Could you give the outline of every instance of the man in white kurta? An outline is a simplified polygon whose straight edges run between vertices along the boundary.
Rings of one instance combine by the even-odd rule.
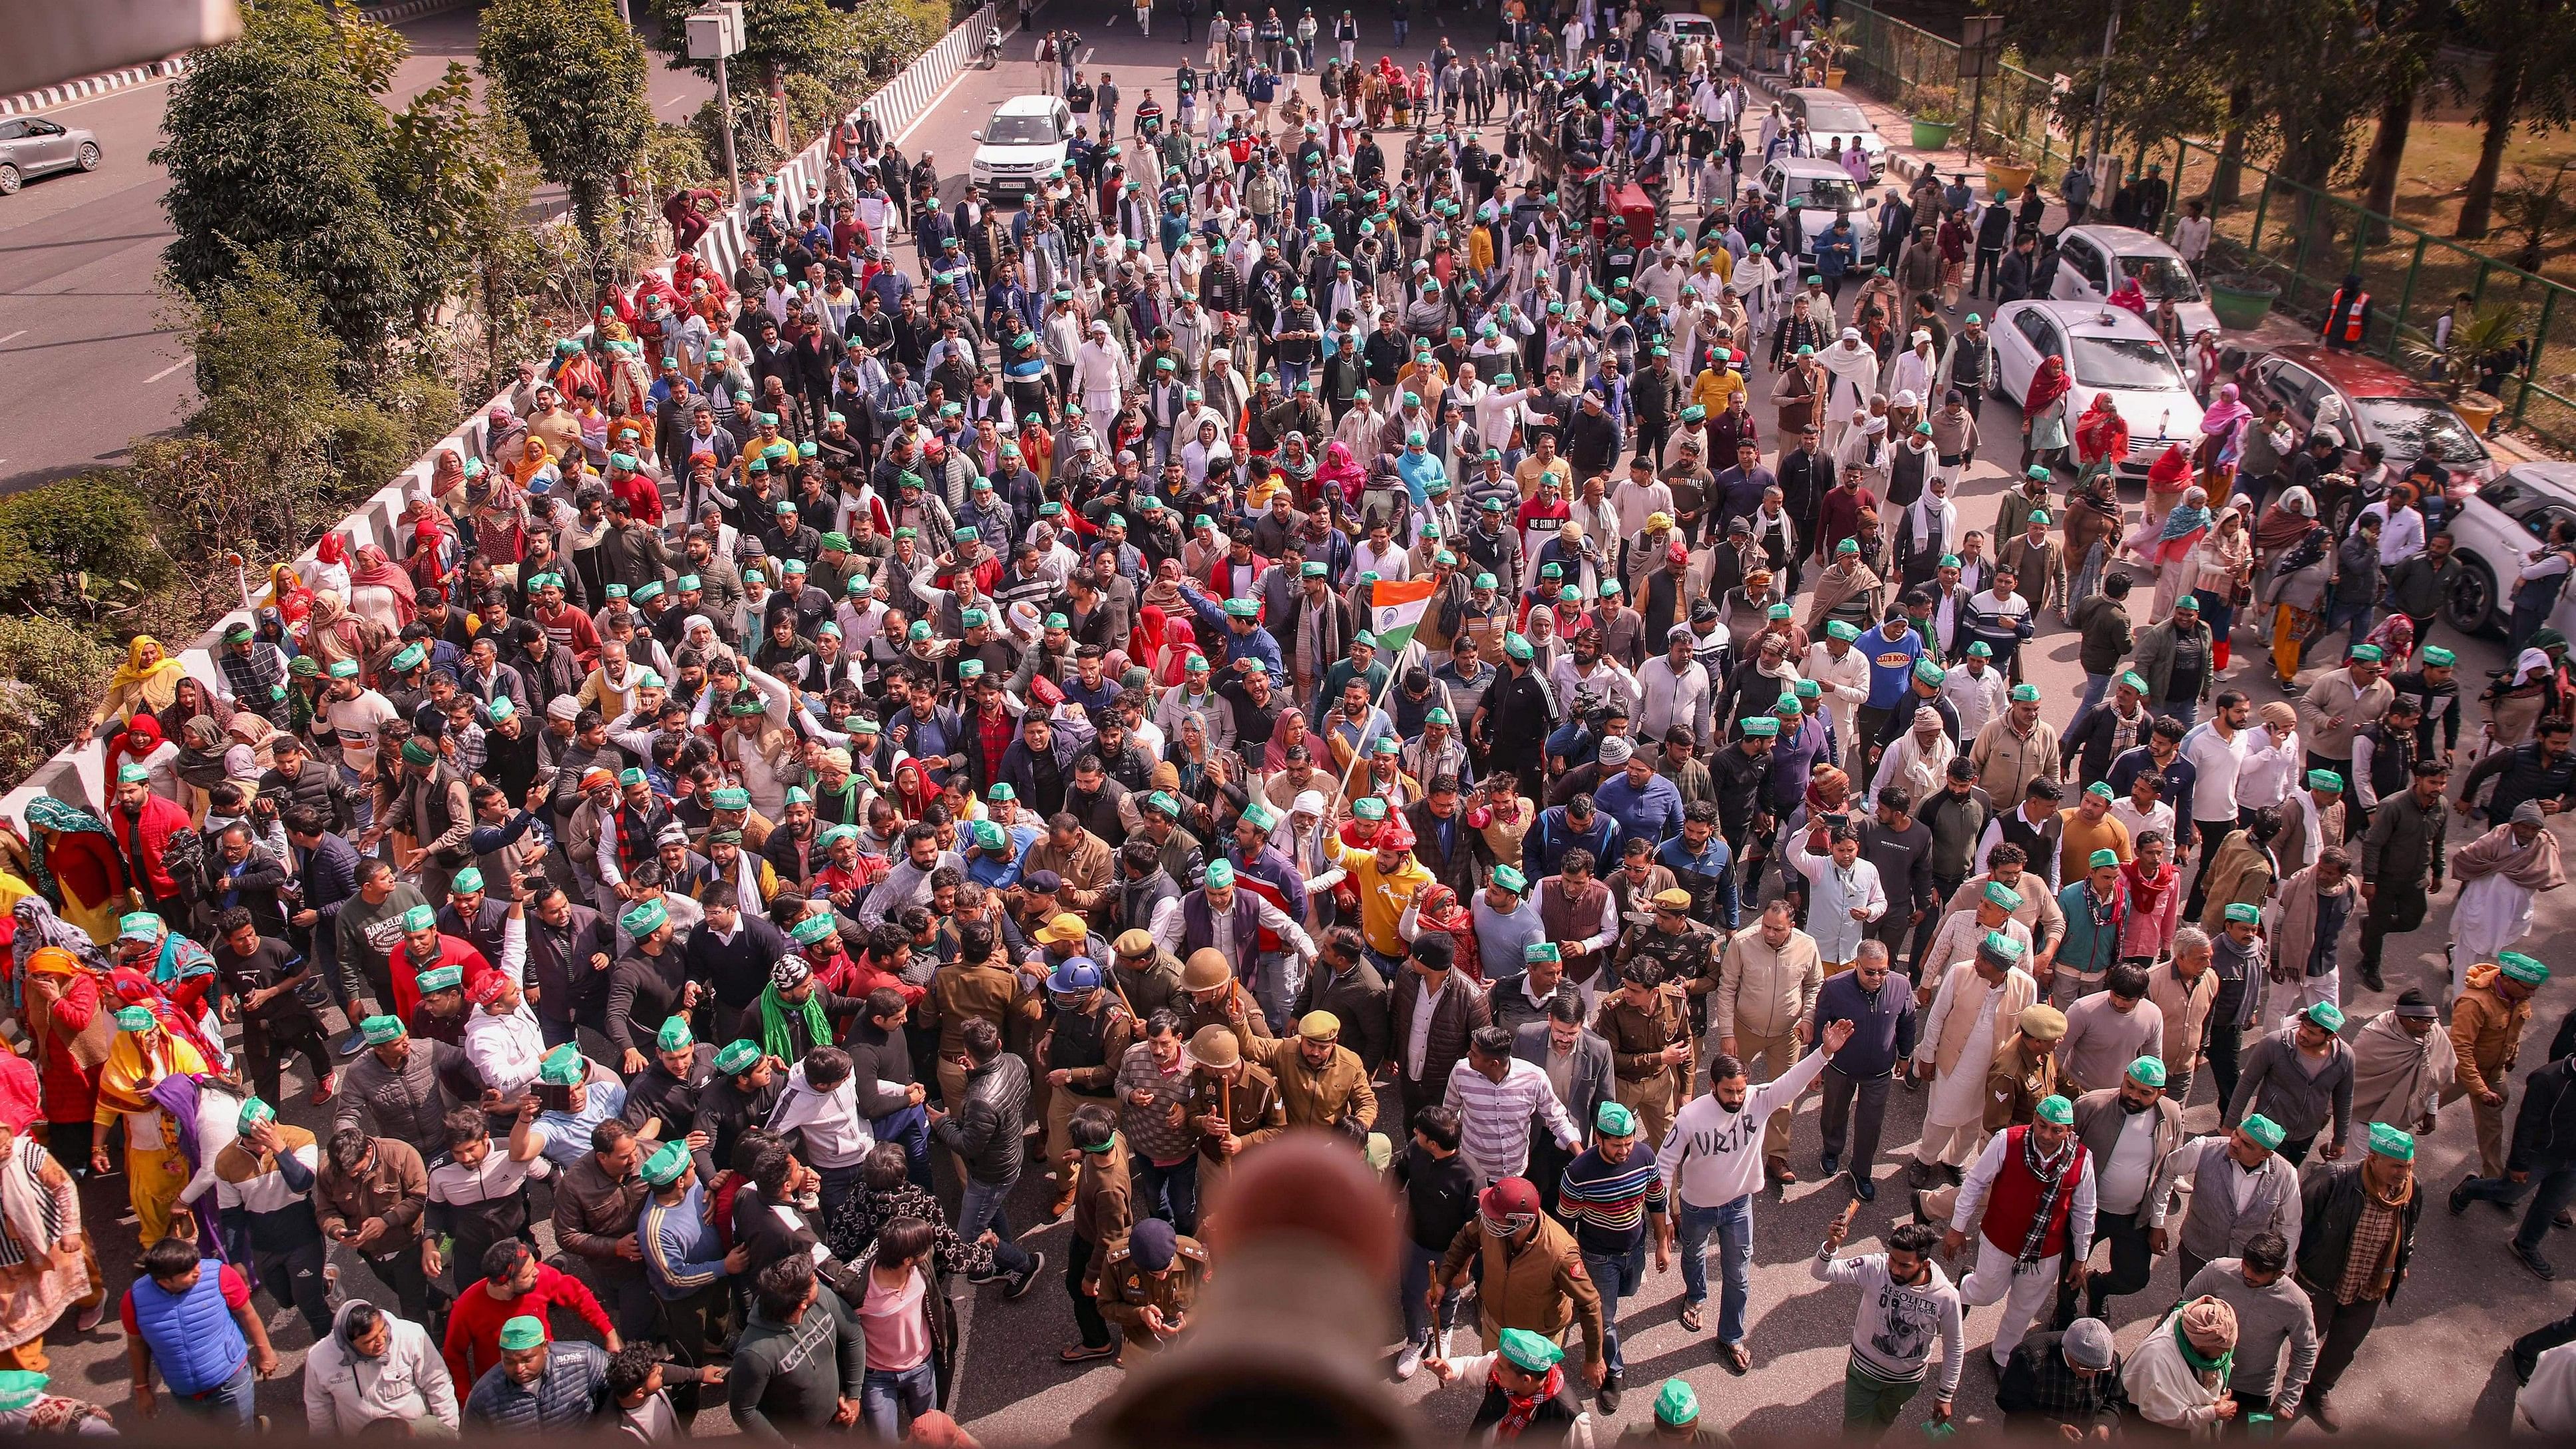
[[[1955,1255],[1972,1235],[1976,1245],[1975,1267],[1959,1285],[1963,1307],[2003,1303],[1989,1350],[1996,1368],[2002,1370],[2038,1315],[2051,1303],[2067,1265],[2081,1266],[2089,1257],[2097,1205],[2093,1160],[2074,1135],[2072,1103],[2054,1094],[2040,1102],[2028,1128],[1995,1133],[1966,1175],[1943,1246],[1945,1255]],[[2043,1231],[2052,1180],[2055,1193],[2068,1199],[2058,1252],[2045,1251],[2053,1234]],[[2021,1205],[2016,1221],[2000,1221],[1995,1211],[2006,1202]],[[2022,1180],[1999,1194],[1999,1182]]]
[[[1926,1096],[1925,1121],[1916,1155],[1918,1175],[1928,1180],[1932,1167],[1965,1165],[1982,1140],[1987,1076],[2002,1042],[2017,1028],[2020,1011],[2038,999],[2036,982],[2021,965],[2030,948],[2006,934],[1990,930],[1979,942],[1972,958],[1954,963],[1945,972],[1920,1035],[1914,1062],[1915,1075],[1933,1082]]]

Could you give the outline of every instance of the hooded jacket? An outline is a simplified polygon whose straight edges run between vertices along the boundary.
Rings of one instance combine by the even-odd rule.
[[[379,1419],[411,1421],[433,1416],[452,1432],[460,1428],[460,1411],[451,1376],[424,1327],[388,1313],[384,1320],[392,1335],[383,1355],[369,1360],[349,1346],[349,1317],[364,1300],[352,1298],[338,1308],[332,1334],[309,1349],[304,1368],[304,1400],[309,1432],[319,1436],[355,1436]]]

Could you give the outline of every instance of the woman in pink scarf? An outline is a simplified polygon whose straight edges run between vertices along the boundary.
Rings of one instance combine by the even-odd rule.
[[[351,571],[351,611],[397,632],[416,617],[416,590],[412,577],[390,560],[381,546],[370,543],[359,547]]]
[[[1366,474],[1355,462],[1349,449],[1340,440],[1327,443],[1323,462],[1316,472],[1315,481],[1318,495],[1327,484],[1339,491],[1341,503],[1347,507],[1356,508],[1366,483]],[[1301,503],[1312,506],[1317,500],[1303,499]]]
[[[2207,483],[2212,480],[2225,484],[2231,483],[2242,429],[2253,413],[2241,400],[2238,385],[2230,383],[2219,388],[2218,399],[2205,412],[2193,461]]]

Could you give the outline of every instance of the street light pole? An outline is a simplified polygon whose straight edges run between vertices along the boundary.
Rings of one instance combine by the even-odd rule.
[[[739,209],[742,194],[737,161],[727,59],[745,48],[742,0],[719,0],[687,18],[687,48],[691,59],[713,62],[720,121],[719,136],[731,207]]]
[[[2107,127],[2107,82],[2120,22],[2120,0],[2112,0],[2106,25],[2097,79],[2090,143],[2087,153],[2087,168],[2099,184],[2102,145]]]

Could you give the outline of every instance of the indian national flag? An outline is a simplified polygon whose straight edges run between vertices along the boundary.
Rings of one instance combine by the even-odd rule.
[[[1429,578],[1394,582],[1378,581],[1371,586],[1370,627],[1376,638],[1378,648],[1390,654],[1400,652],[1410,640],[1424,615],[1436,588]]]

